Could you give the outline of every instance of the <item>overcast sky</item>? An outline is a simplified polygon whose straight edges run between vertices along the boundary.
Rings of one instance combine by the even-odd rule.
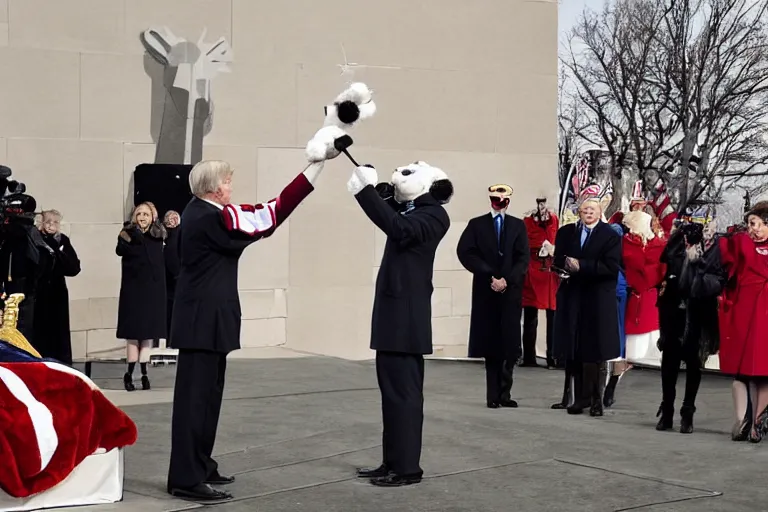
[[[598,11],[603,7],[605,0],[559,0],[559,31],[561,35],[567,32],[572,26],[574,22],[583,11],[585,7]]]

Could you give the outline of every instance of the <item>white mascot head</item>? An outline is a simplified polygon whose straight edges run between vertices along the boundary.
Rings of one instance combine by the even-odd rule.
[[[390,182],[377,183],[378,179],[377,171],[371,166],[366,165],[357,167],[347,185],[349,191],[355,195],[368,185],[373,185],[381,197],[386,200],[393,199],[399,203],[406,203],[428,194],[441,204],[447,204],[453,196],[453,186],[445,172],[422,161],[418,161],[395,169]]]

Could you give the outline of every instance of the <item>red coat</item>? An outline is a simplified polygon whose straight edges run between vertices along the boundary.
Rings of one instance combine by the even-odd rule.
[[[534,307],[541,310],[545,309],[556,310],[556,295],[559,279],[555,273],[549,271],[552,261],[551,256],[543,260],[537,256],[545,240],[554,245],[559,225],[558,217],[551,212],[548,220],[542,223],[538,222],[531,216],[524,217],[524,221],[527,232],[530,252],[530,260],[524,282],[522,301],[523,307]]]
[[[768,296],[768,243],[756,244],[746,233],[738,233],[719,241],[723,264],[735,282],[725,293],[722,303],[720,353],[719,357],[720,369],[723,373],[750,376],[768,376]]]
[[[623,237],[622,253],[627,285],[629,289],[625,321],[625,334],[630,335],[650,333],[659,329],[659,319],[656,305],[658,294],[657,287],[662,281],[667,267],[659,261],[666,243],[657,237],[652,239],[644,246],[640,237],[633,234],[628,234]]]

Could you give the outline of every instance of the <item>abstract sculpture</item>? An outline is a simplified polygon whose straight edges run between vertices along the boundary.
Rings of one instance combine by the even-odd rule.
[[[211,93],[211,82],[217,74],[231,71],[228,65],[233,59],[233,52],[228,42],[222,37],[213,43],[205,43],[206,29],[196,43],[177,37],[168,27],[147,29],[141,36],[142,42],[149,55],[165,67],[165,87],[167,91],[156,155],[156,163],[194,164],[202,159],[202,142],[204,134],[203,124],[209,123],[213,108]],[[181,146],[180,140],[183,133],[183,162],[173,161],[178,153],[176,146]],[[196,126],[195,120],[204,121]],[[183,128],[177,125],[183,121]]]

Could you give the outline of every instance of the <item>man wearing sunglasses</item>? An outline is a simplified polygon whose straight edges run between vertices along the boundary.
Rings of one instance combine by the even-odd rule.
[[[473,274],[472,295],[472,305],[469,340],[469,357],[485,358],[487,407],[491,408],[508,407],[517,407],[517,402],[511,399],[512,378],[514,366],[521,354],[521,327],[523,282],[530,258],[528,240],[525,226],[522,220],[507,214],[507,210],[513,190],[509,185],[499,184],[488,188],[491,208],[490,212],[470,220],[460,238],[457,249],[458,258],[464,267]]]

